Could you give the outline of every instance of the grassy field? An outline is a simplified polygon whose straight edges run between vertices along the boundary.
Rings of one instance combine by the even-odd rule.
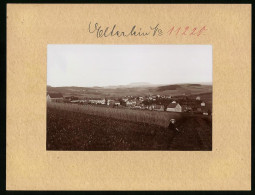
[[[79,105],[75,104],[57,103],[49,102],[48,105],[49,108],[56,108],[62,110],[71,111],[89,114],[90,115],[105,116],[117,119],[121,119],[130,121],[137,122],[152,124],[158,125],[163,127],[167,127],[171,118],[177,119],[176,120],[180,118],[183,114],[179,113],[163,112],[144,110],[137,110],[127,109],[117,108],[103,107],[91,105]]]
[[[76,105],[48,104],[47,111],[47,142],[46,146],[47,150],[73,150],[90,151],[133,150],[176,150],[180,151],[203,150],[208,151],[212,150],[212,123],[211,116],[184,115],[180,114],[170,113],[152,112],[148,113],[143,111],[133,110],[123,110],[130,111],[126,116],[121,109],[101,110],[101,107],[92,107]],[[156,119],[163,121],[170,117],[163,114],[174,114],[177,118],[177,126],[182,133],[167,129],[162,123],[157,122]],[[143,119],[143,123],[138,121]]]

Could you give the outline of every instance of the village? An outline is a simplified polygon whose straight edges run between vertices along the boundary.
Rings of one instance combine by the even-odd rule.
[[[198,95],[194,96],[180,95],[181,96],[159,95],[137,96],[127,96],[115,98],[84,98],[73,96],[64,96],[60,93],[47,93],[47,102],[54,102],[74,104],[85,105],[103,106],[107,107],[129,109],[134,109],[167,112],[182,112],[194,114],[211,115],[212,113],[211,105],[210,105]]]

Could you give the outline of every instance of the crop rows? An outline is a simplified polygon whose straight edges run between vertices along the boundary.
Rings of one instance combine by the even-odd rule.
[[[181,114],[179,113],[159,112],[157,111],[139,110],[126,109],[118,108],[102,107],[90,105],[80,105],[74,104],[60,103],[48,102],[48,107],[51,108],[57,108],[57,109],[70,111],[89,114],[90,115],[95,115],[99,116],[108,117],[136,122],[159,125],[159,126],[166,127],[168,126],[170,119],[174,118],[174,119],[178,120],[181,116]]]

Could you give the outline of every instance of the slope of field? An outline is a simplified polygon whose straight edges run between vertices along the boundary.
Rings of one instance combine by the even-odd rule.
[[[136,122],[140,122],[144,123],[155,124],[160,126],[167,127],[169,123],[170,119],[178,119],[185,113],[163,112],[144,110],[136,110],[119,108],[103,107],[91,105],[82,105],[72,104],[60,103],[48,102],[47,107],[52,108],[56,108],[60,110],[67,111],[71,111],[88,114],[93,115],[101,116],[105,117],[105,116],[117,119],[121,119]]]
[[[198,150],[211,150],[212,129],[211,117],[187,116],[178,119],[177,126],[180,129],[181,133],[156,125],[136,122],[99,116],[59,109],[58,108],[48,107],[47,110],[47,150],[85,150],[89,151],[122,150]]]

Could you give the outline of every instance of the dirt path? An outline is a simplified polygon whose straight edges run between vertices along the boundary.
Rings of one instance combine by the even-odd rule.
[[[202,150],[206,149],[195,127],[195,121],[193,120],[185,120],[179,127],[180,132],[175,132],[175,135],[171,141],[171,143],[169,149],[172,150],[180,150],[178,151],[185,150]]]
[[[203,150],[208,151],[212,150],[212,125],[211,121],[207,120],[202,117],[192,117],[188,118],[185,118],[178,127],[179,128],[181,132],[180,133],[176,132],[175,133],[172,139],[169,147],[170,150]]]
[[[196,121],[198,124],[196,129],[201,140],[203,144],[205,149],[210,150],[212,149],[212,130],[213,129],[209,128],[210,123],[208,126],[208,124],[204,119],[198,118]]]

